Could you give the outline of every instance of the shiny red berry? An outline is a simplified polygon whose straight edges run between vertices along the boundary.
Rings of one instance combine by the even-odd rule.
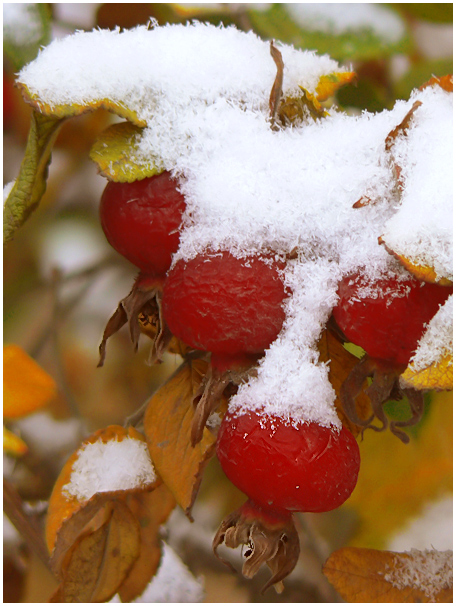
[[[258,504],[277,510],[312,512],[323,512],[337,508],[348,499],[356,485],[360,464],[359,446],[352,434],[345,427],[340,431],[311,422],[289,422],[278,416],[250,411],[242,414],[227,413],[222,421],[217,440],[217,455],[223,470],[232,483]]]
[[[259,258],[239,259],[227,252],[215,254],[202,254],[189,261],[180,260],[169,273],[165,282],[163,294],[163,309],[165,320],[172,333],[192,348],[213,352],[219,370],[223,371],[226,359],[244,354],[261,354],[278,336],[285,317],[283,303],[287,293],[275,262],[267,262]]]
[[[158,175],[131,183],[109,182],[102,195],[100,207],[101,225],[108,241],[114,249],[145,273],[151,275],[164,275],[170,267],[172,256],[177,250],[179,245],[179,229],[186,206],[184,197],[178,190],[176,181],[166,171]]]
[[[452,288],[429,283],[422,282],[412,277],[406,280],[400,280],[393,278],[385,278],[372,282],[357,273],[346,277],[341,282],[338,289],[339,301],[333,312],[334,318],[348,340],[364,349],[371,357],[406,365],[412,356],[424,332],[427,324],[452,292]]]

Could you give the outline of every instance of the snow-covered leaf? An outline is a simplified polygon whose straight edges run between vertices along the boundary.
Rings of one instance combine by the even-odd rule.
[[[346,602],[366,603],[439,602],[452,601],[452,552],[423,551],[413,550],[409,552],[394,552],[350,547],[338,550],[329,557],[323,568],[324,573]]]

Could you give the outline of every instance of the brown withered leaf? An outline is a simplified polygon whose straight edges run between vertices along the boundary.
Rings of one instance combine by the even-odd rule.
[[[441,87],[444,90],[448,92],[453,92],[453,75],[444,75],[446,76],[438,77],[434,76],[418,88],[422,90],[427,87],[437,85]]]
[[[178,503],[189,517],[202,477],[204,467],[215,452],[215,437],[208,429],[204,427],[202,440],[194,447],[191,446],[191,430],[195,412],[193,400],[208,369],[208,363],[201,359],[192,359],[188,358],[173,375],[150,399],[144,417],[144,428],[152,460],[158,473]]]
[[[350,421],[344,412],[340,398],[340,391],[343,383],[349,374],[359,361],[359,359],[348,351],[340,340],[335,336],[331,330],[326,328],[319,342],[318,347],[320,353],[319,362],[329,362],[329,371],[328,378],[335,391],[336,395],[335,405],[337,413],[343,424],[356,437],[359,433],[361,428]],[[369,397],[362,391],[356,399],[356,411],[358,416],[362,419],[367,419],[371,411],[371,406]]]
[[[322,571],[346,602],[388,603],[417,602],[452,602],[452,552],[420,551],[402,552],[380,551],[371,549],[348,547],[334,552],[325,563]]]
[[[109,600],[114,596],[140,554],[140,528],[139,523],[126,504],[120,500],[111,502],[107,507],[106,514],[107,519],[98,529],[81,534],[62,562],[62,574],[63,580],[53,601],[74,602],[104,602]]]
[[[399,135],[406,133],[410,126],[413,115],[418,108],[422,105],[422,102],[417,100],[414,103],[411,109],[407,113],[401,123],[394,128],[390,132],[387,136],[385,142],[385,147],[387,151],[390,151],[395,141]]]
[[[127,503],[135,518],[139,522],[140,530],[140,554],[125,580],[119,588],[118,592],[123,602],[130,602],[142,594],[158,569],[162,552],[162,543],[159,532],[161,525],[165,523],[176,504],[175,500],[166,485],[162,484],[152,492],[138,495],[132,495],[127,498]]]

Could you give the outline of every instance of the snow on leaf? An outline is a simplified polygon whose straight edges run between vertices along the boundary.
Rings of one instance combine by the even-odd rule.
[[[57,393],[57,387],[53,378],[45,371],[19,346],[11,344],[3,347],[3,415],[7,418],[16,418],[25,416],[47,405]]]
[[[46,523],[46,539],[49,551],[53,551],[62,526],[74,517],[80,510],[85,508],[95,494],[115,494],[124,495],[153,489],[160,481],[156,476],[148,454],[144,436],[131,427],[127,429],[119,426],[110,426],[96,432],[86,439],[67,461],[57,480],[50,498]]]
[[[194,397],[208,368],[208,362],[196,359],[185,361],[174,374],[150,399],[144,418],[144,427],[151,456],[158,473],[181,507],[189,517],[202,477],[203,469],[215,451],[215,436],[205,427],[202,439],[195,447],[191,447],[191,433],[194,415]]]
[[[85,532],[77,538],[71,548],[66,554],[59,572],[62,582],[51,601],[56,602],[104,602],[112,598],[122,584],[130,570],[140,555],[140,526],[138,521],[125,503],[117,499],[105,507],[103,523],[93,531]]]
[[[323,571],[327,578],[346,601],[351,602],[377,603],[412,602],[441,602],[452,601],[452,552],[418,551],[402,552],[379,551],[371,549],[347,547],[334,552],[325,563]]]
[[[445,303],[439,309],[428,325],[407,368],[401,376],[400,381],[403,386],[410,387],[419,390],[451,390],[453,386],[453,295],[451,295]]]
[[[4,244],[11,240],[15,232],[25,221],[38,204],[46,188],[47,170],[52,148],[62,123],[62,118],[44,116],[33,111],[25,153],[18,176],[4,204],[3,229]]]
[[[148,164],[136,158],[138,143],[143,129],[129,122],[125,122],[112,125],[100,134],[95,141],[90,152],[90,158],[97,164],[100,174],[113,181],[120,182],[133,182],[160,173],[163,169],[158,158],[150,158]]]

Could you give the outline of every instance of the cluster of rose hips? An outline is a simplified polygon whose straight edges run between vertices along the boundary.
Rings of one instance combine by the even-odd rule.
[[[283,304],[289,294],[280,275],[284,266],[273,255],[240,259],[225,251],[208,251],[189,260],[179,259],[170,270],[172,258],[179,248],[179,231],[186,205],[176,181],[166,172],[132,183],[110,182],[103,193],[100,210],[101,224],[109,243],[140,270],[132,291],[121,303],[107,325],[100,350],[103,363],[107,338],[127,322],[136,348],[142,327],[147,321],[156,325],[154,356],[160,357],[174,336],[184,343],[186,348],[210,353],[210,370],[201,393],[195,401],[195,416],[192,434],[193,446],[200,441],[209,416],[219,405],[222,394],[233,394],[238,383],[249,375],[281,330],[285,318]],[[294,567],[299,553],[299,544],[292,520],[293,512],[323,512],[337,508],[348,499],[356,484],[360,462],[359,448],[353,435],[344,427],[339,431],[311,422],[299,422],[254,411],[242,413],[229,411],[224,417],[217,437],[217,455],[228,478],[249,497],[247,503],[224,520],[214,540],[214,550],[223,542],[232,547],[242,543],[251,545],[246,558],[252,558],[244,572],[251,577],[263,560],[272,568],[273,575],[267,586],[279,583]],[[339,286],[339,302],[333,313],[341,338],[360,346],[368,353],[352,376],[348,377],[341,396],[349,418],[362,427],[370,427],[375,416],[385,422],[382,406],[385,400],[398,394],[398,375],[405,369],[428,322],[451,293],[451,289],[418,281],[411,276],[407,281],[391,278],[371,284],[360,274],[346,277]],[[357,417],[354,401],[367,376],[375,378],[370,388],[374,414],[368,420]],[[414,421],[420,416],[420,401],[409,393]],[[253,556],[266,535],[268,547],[261,558]],[[359,297],[358,290],[370,288],[371,295]],[[398,426],[392,423],[390,428],[403,438]],[[388,383],[379,396],[378,385]]]

